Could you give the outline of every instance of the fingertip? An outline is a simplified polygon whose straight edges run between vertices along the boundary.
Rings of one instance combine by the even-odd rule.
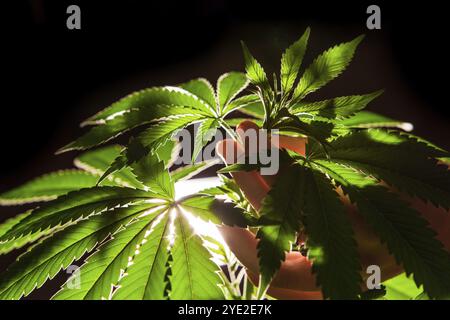
[[[239,136],[247,151],[249,150],[247,150],[250,146],[246,145],[249,143],[256,143],[257,146],[258,144],[258,137],[257,133],[258,133],[260,128],[253,122],[248,120],[243,120],[236,128],[236,132],[238,136]],[[252,137],[252,136],[253,134],[256,141],[248,141],[246,140]]]
[[[248,120],[244,120],[236,127],[236,131],[239,130],[246,131],[250,129],[257,130],[259,130],[259,128],[257,124],[252,121]]]
[[[288,149],[297,153],[301,155],[305,155],[306,151],[307,138],[298,137],[294,137],[283,135],[279,135],[279,147],[284,149]]]
[[[319,290],[313,291],[305,291],[293,289],[282,288],[271,285],[268,290],[268,295],[278,299],[285,300],[322,300],[323,298],[322,294]],[[246,268],[246,272],[251,282],[257,287],[259,283],[259,279],[258,275],[254,273],[250,270]]]
[[[232,177],[239,186],[250,203],[257,211],[260,210],[261,204],[263,200],[266,196],[270,188],[257,172],[253,171],[249,172],[242,171],[232,173]]]
[[[314,291],[318,290],[315,277],[312,272],[312,264],[310,260],[309,260],[298,252],[291,252],[286,255],[286,260],[282,264],[278,272],[271,283],[276,287],[279,287],[293,290],[308,291]]]

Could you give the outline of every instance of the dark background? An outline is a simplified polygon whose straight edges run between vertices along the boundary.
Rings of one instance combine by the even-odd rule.
[[[2,82],[0,137],[2,145],[0,159],[0,193],[42,173],[69,167],[75,153],[54,156],[54,151],[85,132],[77,126],[84,119],[128,93],[148,86],[175,84],[200,76],[205,77],[214,83],[219,75],[227,71],[243,69],[239,40],[245,40],[250,49],[270,74],[279,70],[279,60],[282,50],[299,37],[307,26],[312,27],[308,53],[305,59],[305,64],[322,51],[335,44],[350,40],[363,32],[367,35],[352,64],[344,74],[310,98],[319,98],[369,92],[385,87],[385,94],[370,106],[370,110],[414,123],[416,133],[446,148],[450,148],[449,133],[448,83],[447,12],[442,2],[362,1],[253,1],[131,1],[27,0],[2,3],[1,72]],[[371,4],[379,4],[382,14],[382,30],[368,30],[366,26],[366,7]],[[66,25],[66,7],[72,3],[81,6],[81,30],[67,30]],[[21,208],[2,208],[0,220],[19,212]],[[9,255],[1,258],[1,269],[15,257]],[[48,292],[39,289],[33,297],[48,297]]]

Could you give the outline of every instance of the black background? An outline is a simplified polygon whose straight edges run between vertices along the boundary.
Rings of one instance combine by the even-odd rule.
[[[0,193],[42,173],[70,166],[74,153],[54,156],[55,151],[84,132],[78,125],[84,119],[128,93],[150,86],[176,84],[202,75],[214,83],[220,74],[232,70],[242,70],[242,60],[239,40],[245,40],[252,52],[270,73],[278,70],[281,51],[299,37],[307,26],[313,27],[305,64],[325,49],[337,43],[350,40],[363,32],[367,35],[352,64],[343,75],[311,98],[363,93],[385,88],[385,94],[370,106],[370,110],[414,123],[416,133],[446,148],[450,148],[449,133],[448,79],[447,14],[443,2],[363,1],[245,1],[102,1],[28,0],[1,4],[2,35],[1,39],[2,85],[0,124],[1,153],[0,158]],[[367,30],[366,25],[366,9],[369,4],[379,4],[382,14],[382,30]],[[81,30],[67,30],[66,25],[66,7],[72,3],[81,6]],[[2,208],[0,220],[21,211],[15,208]]]

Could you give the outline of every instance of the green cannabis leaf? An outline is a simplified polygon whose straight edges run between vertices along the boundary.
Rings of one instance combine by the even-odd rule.
[[[4,193],[0,195],[0,205],[15,205],[52,200],[59,196],[67,193],[67,192],[89,187],[95,185],[98,177],[88,172],[80,170],[63,170],[47,174],[28,182],[23,185]]]
[[[441,206],[446,209],[450,208],[450,173],[446,166],[441,165],[433,158],[445,154],[440,151],[430,147],[408,136],[372,129],[342,136],[330,143],[329,156],[336,162],[354,167],[410,194],[431,202],[437,206]],[[324,154],[317,154],[316,157],[324,157]],[[414,151],[414,157],[409,153]]]
[[[293,100],[296,101],[304,98],[308,94],[318,89],[326,84],[333,79],[340,75],[348,65],[352,59],[355,51],[360,42],[363,40],[364,36],[360,36],[351,41],[338,45],[326,51],[314,60],[314,62],[306,69],[293,93]]]
[[[95,186],[95,180],[91,181],[94,186],[66,193],[40,207],[8,220],[0,226],[0,253],[5,253],[33,242],[37,242],[2,274],[0,282],[0,299],[18,299],[25,296],[74,263],[82,263],[78,273],[74,273],[53,299],[118,299],[122,298],[157,299],[219,299],[223,298],[218,266],[211,260],[211,254],[203,245],[203,238],[195,233],[188,220],[180,210],[174,211],[175,206],[189,207],[189,199],[182,200],[179,205],[174,199],[174,180],[161,161],[152,156],[146,156],[132,166],[127,174],[131,180],[142,185],[142,190],[123,186]],[[117,147],[82,154],[75,163],[98,175],[118,153]],[[180,168],[177,173],[179,179],[207,165],[198,163],[193,171],[191,167]],[[82,280],[75,291],[70,284],[82,273]],[[193,215],[205,219],[198,211],[192,210]],[[213,216],[207,205],[203,210]],[[190,200],[192,206],[199,206],[198,202]],[[31,185],[30,190],[34,190],[34,184],[26,184],[23,188]],[[65,180],[65,175],[59,175],[61,182]],[[175,277],[176,283],[171,282],[170,277]],[[88,255],[84,262],[78,260]],[[147,281],[139,282],[144,276]],[[186,287],[190,288],[190,292],[184,291]],[[208,200],[218,201],[209,196]],[[216,218],[215,223],[222,222]],[[205,266],[209,272],[204,273]]]
[[[246,75],[250,82],[255,85],[262,88],[266,89],[270,88],[269,82],[266,74],[264,70],[260,64],[251,54],[244,42],[241,42],[242,47],[244,56]]]
[[[195,140],[195,148],[191,158],[195,160],[203,147],[213,138],[217,129],[221,127],[234,135],[227,124],[223,119],[227,114],[244,106],[258,97],[252,96],[236,97],[247,87],[248,82],[244,74],[237,72],[230,72],[221,76],[217,83],[217,93],[207,80],[202,78],[193,80],[175,87],[159,87],[142,90],[120,100],[84,122],[85,125],[95,125],[86,134],[58,151],[58,153],[74,150],[85,150],[104,143],[134,128],[139,128],[140,131],[121,152],[103,173],[100,182],[116,172],[120,171],[138,161],[148,154],[156,153],[161,160],[161,150],[170,143],[171,138],[180,130],[195,123],[199,124],[198,134]]]
[[[300,39],[289,47],[282,56],[281,63],[281,86],[283,94],[289,94],[295,83],[303,58],[305,54],[310,33],[310,28],[307,29]]]
[[[315,102],[301,102],[290,107],[293,114],[306,114],[315,115],[329,119],[344,118],[351,116],[365,108],[370,102],[382,94],[382,90],[369,94],[363,95],[347,96]]]
[[[0,285],[0,299],[18,299],[23,295],[27,295],[36,287],[40,287],[48,278],[52,278],[62,269],[66,269],[74,260],[78,259],[87,252],[91,252],[99,242],[104,241],[109,235],[114,233],[122,226],[130,222],[134,216],[150,207],[149,205],[116,210],[110,213],[107,218],[101,215],[65,229],[63,233],[57,233],[53,236],[41,242],[30,251],[21,257],[16,263],[11,266],[3,276]]]

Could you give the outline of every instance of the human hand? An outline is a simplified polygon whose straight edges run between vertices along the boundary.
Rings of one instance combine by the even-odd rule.
[[[338,187],[337,190],[350,218],[354,231],[363,270],[362,275],[363,279],[367,279],[366,268],[370,265],[378,265],[381,270],[382,282],[403,272],[402,267],[397,264],[393,256],[389,254],[387,248],[372,231],[354,206]],[[299,252],[291,252],[286,254],[286,258],[273,280],[267,294],[280,299],[322,299],[321,291],[316,285],[314,276],[311,271],[311,262]],[[242,264],[246,267],[248,274],[254,284],[258,282],[258,278],[257,238],[249,230],[236,227],[222,226],[219,230],[227,244]],[[450,251],[450,215],[445,210],[423,202],[422,200],[401,194],[402,198],[410,203],[411,207],[420,212],[437,234],[437,238],[442,242],[448,251]],[[251,172],[234,172],[232,176],[254,208],[259,211],[263,200],[277,176],[262,176],[259,172],[253,171]],[[234,154],[238,156],[245,153],[244,147],[235,141],[228,139],[219,142],[216,148],[218,153],[224,160],[228,164],[235,162],[237,157],[230,159],[226,150],[233,148]],[[279,136],[279,147],[291,150],[300,154],[305,154],[306,139],[283,136]],[[242,136],[247,130],[260,130],[255,123],[248,121],[243,121],[236,129],[237,133]]]

